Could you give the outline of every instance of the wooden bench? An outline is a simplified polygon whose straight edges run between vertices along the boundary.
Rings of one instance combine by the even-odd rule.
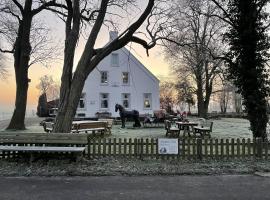
[[[71,155],[76,157],[84,155],[85,147],[87,144],[87,134],[81,134],[75,133],[77,134],[67,133],[15,133],[0,133],[0,157],[4,158],[5,157],[14,157],[22,152],[26,153],[30,153],[31,157],[31,161],[33,160],[33,156],[35,153],[39,155],[43,153],[67,153],[67,155]]]
[[[208,138],[211,138],[211,134],[213,126],[213,122],[204,122],[204,124],[200,126],[195,126],[194,129],[194,135],[196,136],[197,133],[199,133],[201,137],[208,136],[210,137]]]
[[[76,160],[81,157],[84,153],[86,147],[63,147],[45,146],[6,146],[0,145],[0,151],[5,152],[25,152],[30,153],[30,161],[31,163],[34,159],[34,153],[71,153],[75,156]]]
[[[94,134],[97,133],[101,133],[103,136],[108,129],[108,123],[104,121],[93,121],[85,122],[81,121],[83,122],[79,122],[76,124],[74,124],[74,128],[73,132],[79,133],[83,132],[86,133],[90,132]]]
[[[97,120],[105,122],[107,122],[107,131],[111,136],[111,131],[114,121],[113,119],[109,119],[101,118]]]

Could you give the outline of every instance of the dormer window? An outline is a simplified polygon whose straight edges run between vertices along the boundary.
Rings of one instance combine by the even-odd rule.
[[[119,65],[119,55],[116,53],[112,53],[111,56],[111,65],[114,67],[118,67]]]
[[[129,83],[129,72],[123,72],[122,75],[122,82],[124,85],[128,85]]]
[[[101,84],[108,84],[108,72],[106,71],[102,71],[100,72],[101,74]]]

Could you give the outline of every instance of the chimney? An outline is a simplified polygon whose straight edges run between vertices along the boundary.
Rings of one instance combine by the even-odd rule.
[[[112,41],[118,37],[118,32],[116,31],[110,31],[109,34],[109,38],[110,36],[109,41]]]

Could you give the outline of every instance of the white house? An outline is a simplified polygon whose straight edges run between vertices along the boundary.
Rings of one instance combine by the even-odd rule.
[[[148,113],[152,114],[154,110],[160,109],[159,92],[159,81],[138,59],[134,57],[130,51],[125,48],[118,49],[120,50],[115,51],[102,60],[100,64],[90,73],[85,83],[84,87],[78,107],[76,117],[95,117],[96,112],[107,112],[111,113],[112,117],[118,117],[120,114],[115,112],[115,104],[117,103],[123,105],[128,110],[138,110],[140,114],[144,114]],[[110,41],[117,37],[118,32],[110,32]]]

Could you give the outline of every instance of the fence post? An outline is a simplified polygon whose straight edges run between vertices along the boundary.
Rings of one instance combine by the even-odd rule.
[[[139,151],[139,156],[142,161],[143,157],[143,138],[141,138],[140,140],[140,144],[139,148],[140,146]]]
[[[197,140],[197,159],[202,160],[202,140],[203,139],[199,138]]]
[[[90,160],[90,136],[88,134],[87,138],[88,144],[88,151],[87,154],[88,152],[88,157]]]
[[[257,156],[260,158],[262,158],[262,138],[257,138],[256,140],[257,146],[256,144],[257,148]]]

